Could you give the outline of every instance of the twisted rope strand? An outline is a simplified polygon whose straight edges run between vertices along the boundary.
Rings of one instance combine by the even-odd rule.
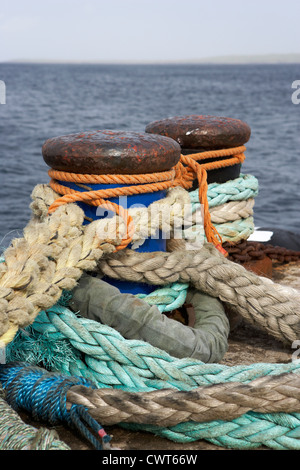
[[[249,199],[241,201],[230,201],[221,205],[210,208],[211,217],[213,223],[217,224],[221,224],[234,221],[240,219],[246,219],[253,216],[254,197]]]
[[[258,179],[252,175],[247,175],[241,174],[239,178],[222,183],[209,183],[208,188],[207,197],[210,209],[215,206],[219,206],[229,201],[239,201],[248,199],[254,197],[258,194]],[[199,198],[198,191],[197,189],[188,193],[195,211],[199,205]]]
[[[252,233],[254,232],[255,228],[253,217],[251,216],[245,219],[240,219],[230,222],[218,224],[215,224],[216,229],[222,238],[223,242],[231,242],[236,243],[242,240],[247,240]]]
[[[178,442],[189,442],[201,439],[205,439],[217,445],[232,448],[255,448],[263,444],[272,448],[283,448],[295,449],[299,448],[299,440],[293,436],[300,425],[297,415],[285,415],[281,418],[281,413],[263,414],[252,411],[230,421],[193,422],[189,421],[180,423],[175,426],[165,427],[152,425],[131,423],[127,425],[132,429],[149,431]],[[169,382],[158,380],[159,376],[166,376],[168,362],[175,359],[165,354],[166,362],[158,367],[151,366],[153,377],[150,381],[148,371],[151,361],[146,361],[147,365],[143,371],[137,371],[143,379],[144,385],[139,385],[134,374],[134,368],[126,366],[122,368],[124,381],[119,386],[143,392],[172,387],[194,392],[193,386],[189,379],[187,384],[174,380],[173,372],[185,369],[189,375],[192,371],[197,382],[208,383],[234,382],[239,381],[245,383],[265,375],[277,375],[286,372],[297,372],[300,363],[278,364],[255,364],[247,366],[240,366],[230,367],[217,364],[203,364],[199,361],[183,360],[175,360],[176,366],[172,371]],[[114,385],[119,383],[121,369],[117,365],[115,356],[113,361],[107,357],[107,363],[112,369],[118,380]],[[105,355],[99,356],[97,361],[101,367],[101,372],[98,376],[101,381],[107,381],[103,375],[108,373],[102,367],[102,362],[108,352],[105,346]],[[127,341],[129,347],[143,346],[143,342]],[[126,356],[117,352],[118,360],[128,361]],[[247,406],[247,400],[243,401],[241,389],[238,402]],[[163,352],[154,349],[154,356],[159,366],[158,354]],[[122,427],[126,427],[126,423],[121,423]],[[120,352],[120,342],[117,347]],[[85,361],[90,365],[86,356]],[[70,375],[75,375],[73,370]],[[126,379],[131,378],[131,383]],[[282,381],[282,376],[277,379]],[[267,393],[268,398],[272,395]],[[100,328],[104,326],[97,324]],[[68,317],[70,312],[66,312]]]
[[[197,153],[189,154],[188,156],[198,161],[228,156],[233,156],[238,159],[239,162],[245,158],[244,153],[246,149],[246,146],[242,146],[225,149],[211,150]],[[230,159],[230,162],[225,161],[223,160],[215,162],[207,162],[207,168],[210,169],[210,164],[219,164],[223,166],[230,166],[236,163],[230,163],[234,159]]]
[[[97,234],[97,222],[83,227],[83,212],[77,205],[61,207],[55,214],[43,221],[32,219],[24,230],[24,237],[13,241],[12,245],[5,251],[4,256],[5,261],[0,264],[0,305],[1,309],[0,340],[6,344],[12,340],[18,328],[26,326],[32,322],[41,309],[49,307],[57,302],[61,295],[63,289],[72,290],[81,276],[83,271],[95,269],[97,261],[103,254],[114,251],[119,242],[118,233],[115,239],[101,240]]]
[[[299,292],[294,289],[287,289],[265,278],[260,277],[247,270],[242,266],[227,260],[210,244],[206,244],[200,251],[175,251],[171,253],[135,253],[129,250],[120,253],[113,258],[109,256],[98,263],[99,271],[111,278],[143,282],[154,285],[164,285],[175,282],[190,283],[197,289],[219,299],[224,302],[230,304],[231,308],[249,322],[264,328],[268,333],[281,341],[290,343],[299,337],[300,325]]]
[[[167,171],[140,175],[138,174],[135,175],[131,174],[126,175],[120,174],[99,175],[89,174],[83,174],[68,172],[60,171],[51,169],[47,172],[51,179],[69,182],[73,182],[83,184],[140,184],[157,182],[168,181],[168,180],[173,181],[175,177],[175,171],[174,169]]]
[[[115,390],[109,388],[96,390],[81,386],[74,386],[68,391],[67,400],[72,404],[79,404],[87,407],[94,418],[100,420],[105,425],[112,425],[122,423],[131,423],[148,424],[159,426],[163,423],[165,427],[174,426],[180,423],[190,421],[201,423],[215,420],[230,421],[250,411],[261,413],[295,413],[300,411],[300,377],[296,374],[283,374],[278,376],[269,376],[258,378],[247,384],[242,384],[235,382],[196,388],[191,391],[177,391],[173,389],[164,389],[138,393]]]
[[[89,372],[89,378],[100,387],[112,386],[116,385],[145,391],[148,387],[155,388],[168,388],[173,387],[184,390],[200,386],[230,382],[247,382],[266,375],[275,375],[299,371],[300,365],[298,361],[285,364],[266,364],[262,363],[247,365],[228,366],[216,363],[206,364],[198,360],[189,358],[179,359],[171,356],[165,352],[140,340],[126,340],[114,329],[100,323],[77,316],[67,308],[57,305],[48,310],[40,313],[32,326],[35,331],[48,337],[48,341],[53,342],[66,338],[74,348],[83,354],[83,358],[76,361],[73,354],[69,363],[64,366],[64,371],[71,375],[85,376]]]

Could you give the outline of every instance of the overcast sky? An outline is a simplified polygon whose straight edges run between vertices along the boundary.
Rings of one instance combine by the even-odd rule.
[[[19,60],[100,61],[158,61],[195,60],[213,56],[300,53],[300,0],[95,0],[0,0],[0,61]]]

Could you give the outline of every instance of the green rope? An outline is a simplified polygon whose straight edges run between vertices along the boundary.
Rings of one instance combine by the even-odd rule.
[[[284,415],[276,414],[270,415],[250,412],[230,422],[220,421],[214,421],[207,423],[183,423],[173,428],[165,429],[153,426],[131,425],[122,424],[122,427],[137,431],[141,430],[150,432],[177,442],[184,443],[188,443],[200,439],[204,439],[218,446],[234,449],[248,450],[264,446],[277,450],[300,450],[300,414],[295,415],[292,423],[286,424]]]
[[[126,340],[114,329],[100,323],[80,317],[65,307],[57,305],[46,311],[40,312],[32,326],[33,330],[38,334],[46,335],[48,341],[54,342],[67,339],[72,347],[83,354],[78,364],[79,369],[82,365],[82,359],[86,362],[90,362],[90,372],[94,374],[95,380],[100,386],[126,385],[128,378],[128,373],[117,369],[114,363],[119,363],[124,369],[128,369],[133,382],[140,381],[143,386],[148,387],[149,380],[165,380],[165,386],[170,385],[176,380],[176,387],[180,384],[182,389],[218,383],[224,383],[230,381],[247,382],[262,376],[298,371],[300,366],[297,362],[284,364],[262,363],[246,365],[229,366],[218,364],[206,364],[198,360],[189,358],[179,359],[171,356],[164,351],[154,347],[147,343],[140,340]],[[75,354],[70,359],[68,366],[72,367]],[[12,342],[9,349],[14,350]]]
[[[230,222],[226,222],[219,224],[214,224],[214,226],[222,238],[223,242],[231,242],[236,243],[242,240],[247,240],[252,233],[253,233],[255,228],[254,224],[254,220],[252,216],[246,218],[240,218],[236,220]],[[205,234],[204,225],[193,226],[193,231],[187,230],[183,230],[183,237],[185,241],[191,240],[192,243],[197,241],[203,245],[207,239]]]
[[[147,391],[172,387],[181,390],[191,390],[197,386],[236,381],[244,383],[266,375],[277,375],[288,372],[292,373],[299,372],[300,364],[296,362],[284,364],[269,364],[261,363],[249,365],[229,366],[217,364],[205,364],[197,360],[175,358],[143,341],[133,340],[126,340],[115,330],[99,323],[79,317],[65,307],[57,305],[52,308],[39,314],[32,327],[36,334],[46,336],[49,347],[58,341],[67,339],[74,351],[71,358],[65,357],[65,364],[58,364],[61,372],[76,376],[81,376],[94,381],[99,388],[108,387],[119,388],[130,391]],[[203,439],[220,446],[239,449],[252,449],[264,445],[274,449],[300,449],[300,415],[296,414],[290,415],[282,413],[264,414],[250,412],[229,422],[215,421],[204,423],[184,423],[168,428],[145,425],[121,425],[128,429],[145,430],[177,442],[190,442]],[[13,343],[8,355],[12,361],[15,349]],[[25,334],[24,341],[28,340]]]
[[[69,362],[75,361],[82,355],[74,349],[67,338],[62,338],[55,341],[49,341],[47,333],[41,334],[38,332],[30,325],[25,329],[20,329],[17,333],[13,341],[6,346],[6,362],[26,362],[33,365],[43,364],[44,369],[51,370],[60,371],[64,370],[67,357]]]
[[[222,183],[212,183],[208,185],[207,193],[207,197],[209,208],[215,207],[231,201],[240,201],[249,199],[257,196],[258,192],[258,179],[252,175],[247,175],[241,174],[239,178]],[[219,234],[225,242],[226,241],[236,243],[241,240],[246,240],[254,231],[254,222],[253,217],[249,217],[245,219],[241,218],[237,220],[214,225]],[[190,199],[192,207],[192,213],[194,213],[200,209],[199,194],[198,188],[196,190],[189,192]],[[200,240],[205,240],[204,230],[203,226],[198,228],[198,233],[194,235]]]
[[[185,302],[189,285],[189,284],[178,283],[174,283],[169,286],[162,288],[157,289],[149,294],[137,294],[136,297],[140,298],[147,302],[150,305],[156,305],[161,313],[166,312],[170,312],[181,307]]]
[[[252,175],[248,175],[241,174],[239,178],[222,183],[212,183],[208,185],[207,197],[210,208],[221,205],[229,201],[236,201],[245,200],[257,196],[258,192],[258,179]],[[197,188],[196,190],[190,192],[189,194],[191,201],[193,214],[199,207],[199,192]]]
[[[243,219],[242,218],[234,221],[220,224],[214,224],[216,229],[221,236],[224,241],[237,242],[243,239],[243,240],[248,239],[250,235],[254,232],[254,221],[252,216],[247,218]]]

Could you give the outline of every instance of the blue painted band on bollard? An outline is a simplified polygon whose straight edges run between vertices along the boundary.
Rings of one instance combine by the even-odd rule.
[[[147,207],[154,202],[166,197],[166,191],[158,191],[154,192],[127,196],[126,198],[122,197],[110,198],[109,201],[120,205],[128,209],[133,206],[142,206]],[[108,282],[116,287],[123,293],[137,294],[142,293],[148,294],[154,291],[156,287],[150,285],[104,278]],[[166,251],[166,240],[160,231],[156,236],[148,239],[139,247],[134,250],[138,252],[145,252]],[[82,208],[86,216],[94,220],[113,216],[114,214],[107,210],[100,207],[93,206],[80,202],[76,203]],[[128,185],[110,184],[106,185],[94,184],[89,184],[88,186],[92,191],[122,187],[133,186],[132,184]],[[74,183],[59,181],[60,184],[80,192],[86,192],[87,189]],[[84,221],[85,225],[90,222]],[[131,245],[128,246],[130,249]]]

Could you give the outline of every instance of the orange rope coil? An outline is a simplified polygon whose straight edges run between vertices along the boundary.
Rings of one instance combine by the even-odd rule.
[[[134,230],[133,221],[127,210],[120,206],[107,200],[111,198],[160,191],[177,186],[181,186],[186,189],[190,189],[196,176],[198,180],[199,188],[199,201],[203,205],[204,227],[207,241],[213,243],[226,257],[227,253],[222,247],[222,239],[211,221],[207,196],[207,170],[215,169],[242,163],[245,159],[244,151],[246,147],[242,146],[235,148],[210,151],[187,155],[182,155],[177,165],[169,171],[148,174],[130,175],[94,175],[63,172],[51,169],[48,174],[51,178],[50,185],[53,190],[62,195],[49,208],[49,214],[53,213],[61,205],[80,201],[93,206],[101,206],[118,214],[124,221],[126,225],[126,236],[116,250],[117,251],[127,247],[132,240]],[[80,192],[59,184],[58,180],[76,183],[80,185],[89,184],[124,184],[129,186],[125,187],[95,190]],[[205,163],[197,163],[205,159],[223,157],[230,156],[232,157],[224,160]]]

